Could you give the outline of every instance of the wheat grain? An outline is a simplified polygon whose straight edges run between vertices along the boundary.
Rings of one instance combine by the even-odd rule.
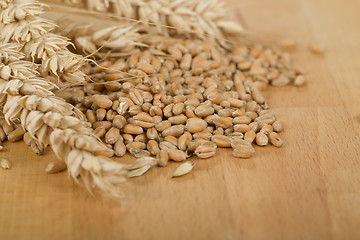
[[[174,171],[172,176],[175,177],[179,177],[184,175],[188,173],[192,170],[195,165],[195,163],[193,162],[186,162],[182,164]]]
[[[52,161],[54,162],[50,162],[47,166],[45,170],[48,173],[52,174],[60,172],[66,170],[66,164],[62,161]]]
[[[0,166],[4,169],[9,169],[13,166],[12,165],[11,161],[6,158],[2,157],[0,159]]]

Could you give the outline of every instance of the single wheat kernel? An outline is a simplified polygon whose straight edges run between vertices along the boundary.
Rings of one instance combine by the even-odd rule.
[[[271,85],[280,87],[285,86],[290,83],[290,78],[285,74],[281,74],[278,78],[271,81]]]
[[[175,125],[167,128],[161,133],[163,137],[169,136],[180,137],[184,132],[185,126],[183,125]]]
[[[8,134],[14,131],[15,130],[15,126],[14,128],[13,124],[8,124],[7,122],[3,122],[2,128],[4,133],[5,133],[6,136],[10,135]]]
[[[161,116],[155,115],[157,116],[153,116],[154,122],[156,124],[157,124],[163,121],[162,116]]]
[[[67,167],[65,163],[65,162],[58,160],[56,161],[50,162],[47,166],[45,170],[48,173],[52,174],[60,172],[65,170]]]
[[[207,141],[197,147],[194,152],[196,156],[198,156],[200,158],[209,158],[214,156],[216,152],[217,145],[213,142]]]
[[[271,125],[265,125],[261,128],[260,132],[265,133],[263,134],[269,135],[272,131],[273,133],[273,126]]]
[[[163,114],[162,109],[158,106],[151,106],[149,110],[149,114],[152,116],[156,116],[157,115],[162,116]]]
[[[312,42],[314,43],[310,43],[309,45],[309,49],[312,53],[317,54],[321,54],[325,51],[324,50],[319,44]]]
[[[186,71],[190,69],[192,61],[192,57],[191,54],[188,53],[184,55],[180,63],[180,65],[179,65],[182,70]]]
[[[106,115],[106,110],[102,108],[100,108],[96,110],[96,119],[97,121],[101,121],[104,120],[104,119]]]
[[[143,157],[147,157],[151,156],[151,153],[148,151],[143,149],[135,148],[129,148],[128,150],[134,157],[139,158]]]
[[[133,141],[128,144],[126,144],[127,150],[134,149],[138,149],[145,150],[146,148],[146,144],[142,142],[137,142]]]
[[[187,156],[187,155],[184,151],[178,150],[173,150],[169,152],[168,151],[169,159],[170,159],[174,161],[182,161],[186,160]]]
[[[22,127],[18,127],[20,128],[17,128],[13,131],[8,134],[7,138],[9,142],[14,142],[22,139],[25,132]]]
[[[147,143],[148,140],[145,133],[144,133],[137,135],[134,139],[135,142],[140,142]]]
[[[191,98],[189,99],[184,102],[185,106],[192,106],[196,108],[197,107],[200,105],[200,102],[198,98]]]
[[[133,119],[133,123],[132,121],[131,124],[144,128],[151,128],[155,126],[155,123],[153,122],[148,122],[144,121],[136,120]],[[128,123],[130,123],[130,121],[129,121],[130,119],[128,119]]]
[[[286,49],[292,49],[296,47],[296,42],[294,40],[290,39],[286,39],[281,42],[281,46]]]
[[[276,121],[272,124],[273,128],[274,131],[277,132],[281,132],[283,129],[283,125],[281,121],[279,120]]]
[[[133,142],[134,141],[134,137],[130,134],[124,134],[124,133],[121,135],[123,139],[125,144],[127,145]]]
[[[173,136],[165,136],[163,140],[171,143],[176,146],[178,145],[178,138],[177,138]]]
[[[266,113],[262,115],[261,115],[254,120],[260,124],[265,124],[265,125],[267,124],[272,125],[276,120],[275,116],[271,113]]]
[[[261,92],[258,88],[252,87],[251,90],[251,94],[254,100],[259,104],[260,104],[260,105],[265,103],[265,98]]]
[[[251,122],[251,118],[245,115],[243,116],[239,116],[234,118],[233,120],[233,124],[249,124]]]
[[[128,111],[131,116],[134,116],[142,112],[142,107],[138,105],[134,105],[134,106],[129,107]]]
[[[13,166],[12,165],[11,161],[3,157],[1,157],[0,160],[0,164],[3,169],[9,169]]]
[[[194,111],[195,109],[195,107],[191,106],[187,106],[185,109],[185,115],[189,118],[195,118],[197,117]]]
[[[133,88],[129,90],[129,97],[132,101],[134,104],[138,105],[142,105],[144,102],[143,98],[140,91],[137,89]]]
[[[232,126],[232,123],[233,119],[229,117],[216,117],[213,119],[213,123],[217,126],[216,127],[228,128]]]
[[[88,121],[93,124],[95,121],[96,123],[96,116],[94,112],[90,109],[88,109],[85,114]]]
[[[183,113],[183,112],[185,108],[185,106],[183,102],[179,102],[181,103],[177,103],[173,106],[172,111],[174,115],[178,115],[182,113]]]
[[[103,108],[107,109],[111,107],[112,106],[112,102],[107,95],[94,95],[92,99],[95,104],[101,108]]]
[[[231,147],[234,149],[240,147],[244,147],[251,146],[251,143],[246,141],[240,136],[232,136],[230,137],[231,143]]]
[[[98,121],[93,124],[93,128],[95,129],[102,126],[105,127],[106,130],[108,130],[112,127],[112,123],[108,121]]]
[[[170,104],[165,107],[164,107],[163,111],[163,115],[168,118],[170,118],[172,115],[173,117],[173,114],[172,109],[174,105],[175,104],[171,103]]]
[[[177,60],[178,60],[182,59],[182,55],[183,56],[181,51],[176,47],[170,46],[167,50],[170,54],[172,56]]]
[[[266,146],[268,144],[268,140],[269,140],[266,134],[265,134],[261,132],[257,133],[256,136],[255,141],[257,145],[262,146]]]
[[[146,133],[147,138],[150,140],[157,140],[159,137],[157,130],[153,127],[154,128],[149,128]]]
[[[164,150],[168,152],[175,150],[177,150],[178,149],[176,145],[175,145],[170,142],[166,141],[163,141],[159,143],[159,148],[162,150]]]
[[[254,130],[250,130],[246,132],[244,136],[244,140],[251,143],[253,142],[256,136],[256,134]]]
[[[6,135],[2,127],[0,125],[0,140],[3,141],[6,139]]]
[[[120,139],[114,144],[114,154],[119,157],[124,156],[126,152],[126,147],[122,138],[118,138]]]
[[[137,66],[138,69],[148,74],[152,74],[156,72],[156,71],[152,65],[147,63],[139,63]]]
[[[167,165],[169,158],[168,152],[163,150],[160,150],[158,154],[157,153],[158,165],[161,167],[165,167]]]
[[[271,132],[269,135],[270,142],[275,146],[277,147],[281,147],[283,145],[283,141],[276,132]]]
[[[173,177],[179,177],[184,175],[188,173],[192,170],[195,165],[195,163],[193,162],[186,162],[182,164],[173,172],[172,178]]]
[[[222,147],[226,148],[231,147],[231,142],[229,137],[228,136],[220,135],[214,135],[211,137],[211,141],[215,142],[218,147]]]
[[[29,132],[26,132],[23,136],[23,140],[27,146],[30,146],[31,144],[34,140],[32,136],[31,136]]]
[[[106,132],[106,130],[104,126],[99,126],[101,127],[97,127],[94,131],[94,133],[93,131],[94,135],[98,137],[99,138],[105,137],[104,136]]]
[[[125,125],[126,124],[126,120],[124,116],[118,115],[116,115],[113,119],[112,123],[114,127],[119,128],[117,129],[122,129]]]
[[[196,107],[194,113],[195,111],[195,114],[199,117],[206,117],[214,113],[214,109],[210,106],[205,104],[201,104],[200,106]]]
[[[185,102],[186,98],[184,95],[177,95],[173,97],[173,103],[176,104]]]
[[[224,129],[220,127],[217,127],[219,128],[215,128],[217,129],[213,131],[213,135],[224,135]]]
[[[251,127],[249,125],[245,124],[237,124],[233,126],[234,132],[246,133],[247,131],[251,130]]]
[[[303,86],[306,84],[306,78],[302,75],[300,75],[296,77],[294,81],[294,85],[298,87]]]
[[[143,133],[143,128],[141,127],[130,124],[128,124],[123,127],[123,132],[129,134],[135,134],[137,135]]]
[[[187,149],[188,143],[192,140],[192,136],[189,132],[185,132],[184,134],[179,137],[178,142],[178,146],[179,150],[185,151]]]
[[[217,111],[218,116],[223,117],[232,117],[233,109],[227,108],[223,108],[225,109],[219,109],[221,110]]]
[[[111,109],[109,109],[106,114],[106,120],[112,122],[114,118],[117,114],[116,112]]]
[[[109,129],[105,135],[105,142],[109,144],[115,144],[118,140],[120,137],[120,133],[119,129],[118,129],[114,127],[113,127]]]
[[[149,140],[147,144],[147,150],[153,155],[157,155],[160,151],[160,149],[158,143],[154,140]]]
[[[208,125],[207,122],[202,119],[198,118],[191,118],[186,121],[185,130],[191,133],[195,133],[203,131],[207,126]]]
[[[43,146],[42,146],[36,141],[32,141],[30,145],[31,149],[38,155],[42,155],[44,154],[44,150]]]
[[[208,141],[202,138],[198,138],[196,139],[195,139],[189,142],[188,147],[188,149],[190,152],[194,152],[196,148],[205,142],[206,142]]]
[[[176,125],[177,124],[185,124],[188,119],[184,114],[180,114],[180,115],[173,116],[168,118],[168,119],[171,123]]]
[[[171,126],[171,122],[169,120],[165,120],[155,125],[156,130],[159,132],[165,131],[164,130],[169,128]]]
[[[245,115],[249,117],[249,119],[250,117],[252,121],[256,119],[258,116],[259,115],[255,112],[245,112]]]
[[[250,145],[251,146],[238,147],[233,149],[233,155],[234,157],[243,158],[250,158],[255,152],[254,148]]]

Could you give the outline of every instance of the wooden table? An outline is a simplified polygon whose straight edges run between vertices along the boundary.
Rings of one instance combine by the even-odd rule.
[[[0,169],[0,239],[200,239],[360,239],[360,137],[360,123],[356,117],[360,112],[360,2],[355,0],[275,0],[233,1],[232,5],[240,9],[249,31],[248,35],[266,44],[273,45],[285,38],[297,39],[298,45],[297,50],[293,51],[294,64],[307,70],[308,84],[305,88],[288,87],[272,89],[266,93],[270,104],[287,126],[282,136],[286,141],[285,147],[278,149],[271,146],[256,149],[256,156],[246,160],[232,158],[230,150],[220,150],[214,159],[199,160],[193,173],[178,179],[170,179],[172,171],[178,166],[174,163],[165,168],[155,168],[142,177],[129,180],[123,188],[127,198],[121,203],[99,197],[94,198],[85,190],[71,181],[65,172],[53,175],[46,174],[43,169],[54,156],[49,150],[42,158],[37,156],[21,142],[11,144],[5,143],[1,155],[11,159],[15,165],[8,171]],[[308,52],[307,45],[314,40],[327,49],[324,56],[315,56]]]

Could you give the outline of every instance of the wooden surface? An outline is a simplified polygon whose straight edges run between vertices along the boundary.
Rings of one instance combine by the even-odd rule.
[[[65,172],[49,176],[43,169],[54,156],[48,149],[44,157],[38,157],[21,142],[12,144],[5,143],[1,155],[11,159],[15,165],[8,171],[0,169],[0,239],[220,239],[360,239],[360,137],[360,124],[356,117],[360,112],[360,13],[360,2],[356,0],[273,0],[233,1],[232,5],[240,9],[251,36],[269,45],[276,44],[284,38],[297,39],[298,49],[293,52],[294,64],[307,70],[309,83],[305,88],[288,87],[273,89],[267,93],[271,105],[286,125],[286,130],[281,134],[287,143],[280,150],[274,147],[256,148],[256,156],[247,160],[231,158],[231,151],[223,150],[218,152],[214,159],[199,160],[192,174],[176,179],[169,178],[178,164],[172,163],[166,168],[154,168],[143,177],[130,180],[123,188],[127,197],[121,204],[100,197],[94,198],[85,190],[71,181]],[[328,49],[323,57],[311,55],[307,50],[307,45],[314,40]]]

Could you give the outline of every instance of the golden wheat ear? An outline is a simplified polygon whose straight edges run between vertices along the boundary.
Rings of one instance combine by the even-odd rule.
[[[39,73],[33,68],[34,64],[27,61],[23,61],[24,55],[17,51],[22,47],[12,43],[4,43],[0,45],[0,72],[6,71],[6,75],[0,79],[0,96],[3,107],[3,112],[6,123],[10,125],[14,121],[20,120],[21,125],[25,131],[43,147],[50,145],[57,157],[66,163],[70,176],[76,181],[80,177],[90,191],[95,187],[109,193],[114,196],[119,197],[121,194],[118,184],[124,180],[124,174],[123,165],[115,162],[107,157],[113,155],[113,150],[104,145],[97,137],[93,135],[90,123],[81,120],[75,117],[74,107],[70,104],[61,99],[55,97],[52,91],[55,85],[46,79],[39,77]]]
[[[2,0],[0,4],[1,17],[0,18],[0,41],[4,43],[16,43],[21,44],[21,52],[25,53],[26,59],[40,64],[39,69],[40,73],[44,76],[51,75],[60,82],[69,82],[78,84],[85,82],[85,76],[80,69],[84,63],[84,59],[81,55],[77,55],[69,51],[67,47],[71,42],[66,38],[57,34],[49,33],[57,26],[54,22],[40,17],[46,5],[34,0]]]
[[[147,47],[147,45],[141,42],[143,35],[137,27],[122,23],[115,26],[108,27],[98,30],[94,30],[91,26],[91,24],[75,24],[68,20],[61,19],[58,22],[59,27],[55,29],[55,32],[71,39],[74,44],[76,51],[84,55],[93,56],[100,58],[105,56],[110,57],[119,53],[127,53],[133,51],[137,47]]]

